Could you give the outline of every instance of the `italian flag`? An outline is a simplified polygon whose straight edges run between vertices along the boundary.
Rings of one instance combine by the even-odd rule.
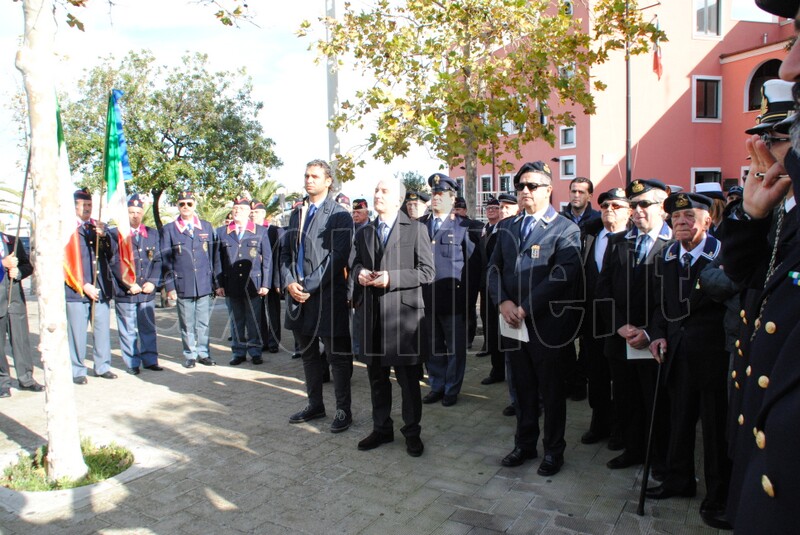
[[[65,256],[63,266],[66,284],[81,295],[83,295],[83,270],[80,249],[79,235],[77,229],[76,218],[72,194],[75,188],[70,171],[66,144],[60,112],[60,105],[57,100],[56,118],[57,124],[57,137],[59,161],[57,170],[59,182],[59,189],[62,200],[60,204],[62,220],[60,242],[65,248]]]
[[[115,89],[111,93],[109,98],[106,131],[104,179],[106,193],[107,215],[109,220],[115,222],[118,230],[120,262],[123,281],[131,286],[136,281],[130,226],[127,211],[127,203],[124,182],[132,178],[128,157],[127,148],[123,132],[121,116],[118,104],[123,92]]]

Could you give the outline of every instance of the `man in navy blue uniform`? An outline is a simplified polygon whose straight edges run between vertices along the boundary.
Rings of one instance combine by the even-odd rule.
[[[160,240],[157,230],[143,225],[142,220],[144,214],[143,203],[138,194],[133,194],[128,201],[128,214],[131,231],[130,239],[133,256],[133,269],[137,280],[132,285],[124,281],[118,229],[110,229],[112,256],[110,265],[113,278],[115,308],[122,356],[129,374],[139,375],[141,366],[152,371],[164,370],[158,363],[158,355],[155,322],[155,291],[161,283],[162,269]]]
[[[281,339],[280,315],[281,307],[280,260],[280,247],[283,229],[269,222],[266,218],[266,206],[258,200],[252,200],[251,205],[251,211],[250,218],[257,226],[261,226],[266,230],[269,241],[272,260],[270,290],[266,297],[261,298],[264,305],[261,315],[260,325],[262,348],[272,353],[278,353]]]
[[[493,302],[498,303],[501,318],[511,329],[506,331],[501,323],[501,335],[510,351],[512,375],[517,397],[515,447],[501,462],[505,467],[519,466],[527,460],[536,458],[539,433],[538,411],[540,398],[544,406],[543,460],[536,473],[543,476],[552,476],[559,471],[564,462],[566,415],[566,404],[562,374],[559,358],[563,346],[574,341],[578,325],[573,311],[567,309],[575,299],[575,288],[582,283],[579,227],[557,213],[549,203],[552,190],[550,169],[543,161],[524,164],[515,175],[514,184],[521,207],[521,213],[509,224],[500,228],[488,270],[487,288]]]
[[[5,342],[7,336],[11,345],[17,377],[19,390],[41,392],[44,388],[33,379],[33,358],[30,346],[26,303],[21,281],[34,273],[25,248],[11,236],[0,232],[0,398],[10,396],[11,382],[8,363],[5,353]]]
[[[662,374],[669,392],[670,408],[670,435],[666,467],[666,477],[661,485],[646,490],[650,499],[663,499],[675,496],[694,496],[696,491],[695,464],[695,431],[699,417],[702,427],[706,496],[700,507],[701,518],[709,526],[720,529],[731,529],[724,517],[731,468],[725,437],[727,406],[727,375],[729,355],[725,348],[724,316],[726,309],[724,304],[713,300],[699,284],[700,271],[714,262],[721,249],[721,243],[708,233],[712,223],[709,211],[713,199],[694,193],[676,193],[666,199],[665,208],[671,219],[675,242],[666,247],[656,260],[651,323],[647,330],[650,352],[665,368]]]
[[[83,188],[73,194],[77,219],[76,229],[82,272],[77,289],[65,281],[69,347],[72,364],[73,380],[75,384],[86,384],[87,369],[84,362],[87,340],[87,328],[91,318],[93,325],[93,343],[94,374],[99,377],[114,380],[117,376],[111,370],[110,325],[110,302],[113,292],[109,266],[111,251],[105,225],[91,218],[92,200],[90,193]]]
[[[434,281],[424,286],[427,331],[430,335],[429,354],[427,365],[431,390],[423,399],[423,403],[430,404],[441,400],[443,406],[451,406],[455,404],[463,382],[466,360],[467,340],[465,308],[467,297],[468,265],[476,248],[469,234],[469,221],[452,213],[458,184],[452,179],[440,172],[429,176],[428,182],[432,190],[431,212],[418,219],[428,230],[435,262],[436,274]]]
[[[328,194],[333,181],[329,164],[322,160],[313,160],[306,165],[304,182],[308,197],[291,215],[281,251],[281,279],[286,295],[286,328],[292,330],[301,352],[308,396],[308,406],[290,417],[290,423],[301,423],[326,416],[322,390],[324,368],[319,350],[318,337],[323,340],[332,372],[337,408],[331,428],[334,433],[346,431],[352,423],[350,381],[353,368],[353,359],[350,336],[346,273],[353,239],[353,223],[351,215]]]
[[[208,330],[214,291],[213,262],[216,240],[213,228],[209,222],[201,220],[195,214],[196,201],[192,192],[183,190],[178,197],[179,218],[163,227],[161,235],[162,257],[166,288],[170,299],[177,300],[178,315],[183,349],[184,367],[193,369],[197,362],[209,366],[217,364],[209,355],[209,343]]]
[[[232,211],[233,219],[227,226],[219,227],[216,231],[218,242],[218,256],[215,262],[216,292],[218,296],[225,297],[232,324],[232,358],[230,365],[235,366],[245,362],[248,354],[254,364],[262,364],[262,343],[259,330],[262,306],[262,298],[267,295],[272,281],[271,274],[272,262],[270,245],[266,229],[250,220],[250,199],[243,196],[234,198]]]

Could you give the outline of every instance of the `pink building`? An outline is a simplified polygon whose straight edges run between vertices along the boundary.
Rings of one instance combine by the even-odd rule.
[[[632,178],[657,178],[667,183],[689,189],[699,182],[719,181],[725,189],[741,182],[747,171],[744,130],[755,124],[760,111],[762,83],[776,77],[787,45],[794,34],[792,21],[771,16],[756,8],[752,0],[668,0],[652,7],[657,1],[639,0],[646,20],[657,16],[660,27],[667,34],[669,41],[661,43],[663,74],[660,78],[653,72],[653,53],[631,57],[631,146]],[[595,93],[597,112],[593,117],[576,113],[576,126],[555,125],[557,140],[554,148],[542,141],[525,146],[522,161],[545,160],[554,171],[553,202],[557,209],[568,201],[569,180],[577,176],[589,177],[594,184],[595,194],[625,184],[626,111],[624,54],[620,52],[608,62],[594,69],[592,75],[608,85],[605,91]],[[482,201],[488,193],[511,190],[511,175],[492,176],[492,164],[478,166],[478,196]],[[583,2],[575,2],[574,16],[590,21]],[[450,176],[463,179],[463,169],[453,168]]]

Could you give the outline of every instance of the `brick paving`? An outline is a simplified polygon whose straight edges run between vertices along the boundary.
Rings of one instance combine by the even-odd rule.
[[[89,377],[89,385],[75,388],[81,435],[128,444],[137,456],[136,466],[116,481],[72,491],[34,495],[0,491],[0,533],[10,535],[47,534],[305,534],[575,534],[709,534],[717,532],[703,525],[697,511],[705,489],[700,485],[697,498],[648,503],[643,518],[636,515],[641,466],[612,472],[604,464],[615,455],[602,444],[587,446],[578,441],[588,425],[590,411],[587,402],[568,402],[566,463],[560,473],[549,479],[536,475],[537,460],[516,468],[503,468],[498,461],[513,448],[514,419],[500,415],[508,400],[505,383],[481,386],[491,363],[470,351],[463,391],[456,406],[424,405],[421,431],[426,451],[420,459],[407,456],[401,433],[399,389],[395,388],[394,412],[396,441],[366,453],[356,450],[356,443],[370,432],[369,388],[364,367],[357,363],[352,382],[354,427],[334,436],[328,429],[335,407],[331,384],[324,385],[328,418],[299,425],[288,425],[288,416],[306,404],[301,362],[290,358],[291,350],[264,354],[265,364],[228,367],[227,314],[221,299],[215,308],[212,324],[212,354],[219,366],[183,369],[175,309],[156,309],[163,372],[144,371],[137,377],[126,375],[118,350],[113,353],[117,381]],[[21,449],[31,450],[46,441],[44,395],[12,389],[12,398],[0,400],[0,462],[9,463]],[[39,326],[35,301],[29,304],[31,329]],[[291,333],[283,332],[284,343],[292,343]],[[34,375],[42,381],[41,368]]]

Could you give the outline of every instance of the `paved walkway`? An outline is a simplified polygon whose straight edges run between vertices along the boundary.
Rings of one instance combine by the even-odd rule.
[[[505,384],[479,385],[488,372],[489,361],[469,354],[463,391],[456,407],[424,406],[422,425],[425,453],[419,459],[407,456],[398,423],[395,442],[366,453],[356,450],[356,443],[370,432],[369,390],[365,368],[357,363],[352,383],[354,427],[336,436],[328,431],[334,407],[332,384],[324,386],[329,418],[300,425],[289,425],[286,418],[306,404],[301,363],[285,351],[264,354],[265,364],[229,367],[225,308],[220,301],[212,321],[212,354],[219,366],[183,369],[175,309],[157,309],[161,363],[167,370],[159,373],[143,370],[139,377],[126,375],[117,350],[114,359],[118,380],[89,378],[89,385],[75,388],[82,434],[104,440],[110,437],[133,448],[138,466],[124,483],[65,492],[49,500],[8,491],[0,495],[0,534],[92,533],[199,534],[361,533],[366,534],[508,534],[636,533],[704,534],[716,532],[704,526],[697,512],[704,488],[699,486],[699,497],[647,504],[645,517],[635,515],[640,467],[610,472],[604,464],[615,455],[602,444],[587,447],[578,443],[590,417],[587,402],[568,402],[566,463],[561,472],[550,479],[536,475],[537,461],[512,469],[500,467],[499,461],[513,446],[514,419],[500,415],[508,400]],[[12,398],[0,400],[0,460],[9,460],[22,448],[31,449],[45,442],[44,395],[12,390]],[[32,329],[39,326],[35,302],[30,307]],[[399,423],[399,389],[395,389],[395,421]],[[293,342],[290,334],[284,333],[284,341]]]

